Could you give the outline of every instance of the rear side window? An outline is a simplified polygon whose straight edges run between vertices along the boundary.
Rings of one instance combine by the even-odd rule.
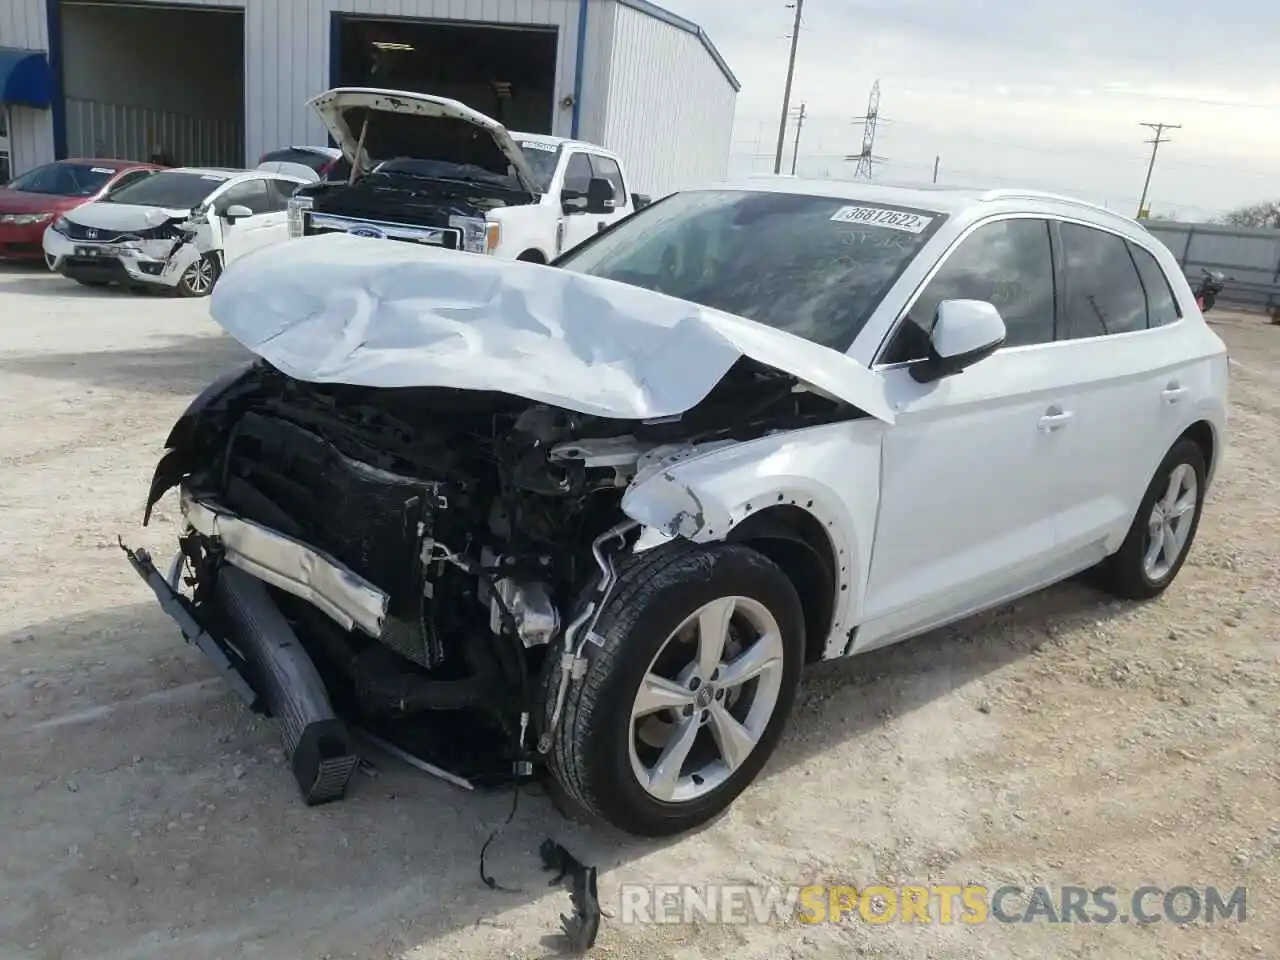
[[[1066,271],[1066,303],[1057,338],[1063,340],[1103,336],[1145,329],[1147,325],[1147,306],[1146,295],[1128,243],[1117,235],[1071,223],[1063,223],[1060,227]]]
[[[585,153],[578,152],[571,155],[566,167],[564,176],[563,189],[582,196],[586,195],[592,175],[590,160]]]
[[[880,362],[897,363],[926,358],[939,303],[951,299],[972,299],[990,302],[998,308],[1007,330],[1006,346],[1019,346],[1050,342],[1054,339],[1055,309],[1054,273],[1048,223],[1038,219],[1012,219],[993,222],[977,228],[952,251],[912,307]]]
[[[1167,276],[1154,256],[1147,251],[1130,243],[1129,249],[1137,268],[1146,295],[1148,310],[1148,327],[1157,327],[1174,323],[1181,318],[1181,313]]]
[[[626,199],[625,187],[621,171],[617,162],[610,158],[597,155],[592,155],[591,160],[592,167],[595,176],[609,181],[613,187],[615,201],[620,205],[625,204]]]

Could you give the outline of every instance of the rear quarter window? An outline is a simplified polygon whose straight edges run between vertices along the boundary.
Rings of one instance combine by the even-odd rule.
[[[1170,324],[1180,319],[1182,315],[1168,278],[1154,255],[1130,242],[1129,248],[1139,274],[1146,295],[1148,310],[1148,326],[1153,328]]]

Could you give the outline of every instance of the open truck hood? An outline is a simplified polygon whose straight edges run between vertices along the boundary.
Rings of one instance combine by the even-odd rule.
[[[387,388],[435,386],[501,392],[587,414],[618,419],[651,419],[679,415],[699,403],[743,355],[788,374],[889,424],[895,419],[880,376],[845,355],[771,327],[645,289],[561,269],[415,245],[334,234],[297,239],[263,249],[232,263],[213,290],[210,313],[238,342],[287,375],[308,382]]]
[[[496,120],[457,101],[421,93],[371,88],[334,88],[309,101],[350,163],[366,171],[379,161],[402,157],[476,165],[503,177],[511,166],[529,193],[537,193],[536,178],[526,158],[505,127]],[[366,115],[369,121],[362,148],[361,133]]]

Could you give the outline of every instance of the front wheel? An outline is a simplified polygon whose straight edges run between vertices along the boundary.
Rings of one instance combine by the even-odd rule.
[[[208,296],[216,282],[219,272],[219,265],[216,257],[212,254],[206,254],[192,264],[183,274],[175,287],[175,291],[179,296],[188,298]]]
[[[1157,470],[1146,492],[1124,543],[1104,564],[1105,585],[1116,595],[1126,599],[1143,600],[1158,596],[1171,584],[1186,559],[1198,528],[1204,500],[1207,469],[1200,447],[1188,438],[1175,443]]]
[[[588,643],[591,659],[585,675],[571,684],[560,723],[553,734],[550,770],[570,800],[628,833],[651,837],[673,835],[701,825],[725,810],[757,775],[777,745],[796,695],[804,652],[804,622],[800,600],[790,580],[772,561],[748,547],[730,543],[698,548],[679,541],[627,559],[619,570],[619,579],[596,627],[600,644]],[[558,678],[559,656],[551,656],[550,682]]]

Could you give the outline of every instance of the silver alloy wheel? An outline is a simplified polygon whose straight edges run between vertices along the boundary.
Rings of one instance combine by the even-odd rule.
[[[213,285],[213,264],[211,259],[207,257],[202,257],[190,266],[182,278],[191,292],[197,294],[207,293]]]
[[[683,803],[698,799],[719,787],[744,763],[768,728],[781,692],[785,651],[780,628],[773,614],[761,602],[742,596],[718,598],[695,611],[664,642],[648,667],[632,706],[628,740],[632,769],[640,785],[652,796],[664,802]],[[642,751],[653,757],[649,764],[640,755]]]
[[[1198,485],[1195,471],[1189,464],[1181,463],[1171,473],[1165,494],[1154,502],[1148,524],[1148,530],[1143,562],[1144,573],[1150,581],[1157,582],[1167,575],[1179,558],[1186,545],[1194,519],[1197,501]]]

